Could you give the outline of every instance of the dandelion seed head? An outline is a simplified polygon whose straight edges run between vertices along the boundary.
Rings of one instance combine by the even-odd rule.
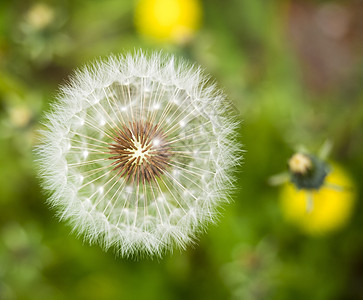
[[[44,188],[52,193],[48,202],[56,208],[61,219],[67,220],[78,234],[91,243],[98,243],[105,249],[114,248],[121,256],[160,255],[174,248],[184,248],[195,240],[196,236],[209,223],[215,221],[219,205],[227,200],[229,192],[233,186],[232,168],[240,162],[239,146],[235,140],[235,130],[238,124],[231,112],[231,106],[224,96],[199,69],[160,53],[154,53],[148,56],[141,52],[99,61],[74,73],[68,85],[62,87],[56,103],[46,117],[46,128],[42,134],[42,142],[37,149],[39,169]]]

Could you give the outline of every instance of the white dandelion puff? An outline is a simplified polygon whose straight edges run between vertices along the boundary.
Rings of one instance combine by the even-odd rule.
[[[112,247],[122,256],[139,255],[160,255],[174,247],[184,248],[195,239],[196,234],[216,217],[218,205],[227,200],[233,181],[231,171],[240,159],[239,146],[235,140],[235,129],[238,124],[231,113],[231,107],[225,97],[198,68],[193,67],[182,61],[176,61],[173,57],[155,53],[149,56],[140,52],[133,55],[113,56],[76,72],[68,85],[62,87],[57,101],[46,117],[46,128],[42,133],[42,142],[37,149],[39,168],[44,188],[52,193],[48,202],[58,211],[61,218],[70,222],[75,231],[91,243],[98,243],[105,249]]]

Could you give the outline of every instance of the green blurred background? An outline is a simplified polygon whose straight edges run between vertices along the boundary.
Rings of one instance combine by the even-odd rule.
[[[330,158],[345,168],[357,184],[358,194],[362,195],[363,157],[363,1],[320,1],[206,0],[201,3],[202,17],[201,25],[186,42],[161,41],[139,34],[134,23],[136,1],[103,0],[51,1],[1,0],[0,8],[0,299],[295,299],[363,299],[363,209],[359,195],[351,219],[345,227],[320,237],[308,236],[292,225],[284,221],[279,204],[279,188],[267,185],[269,176],[286,170],[287,159],[302,145],[316,153],[327,138],[334,144]],[[224,208],[218,224],[211,226],[195,245],[182,252],[177,251],[161,259],[130,260],[116,257],[112,251],[105,253],[97,246],[90,246],[75,236],[67,225],[58,222],[54,212],[47,205],[34,171],[32,149],[36,143],[42,113],[54,99],[59,84],[64,83],[73,69],[93,59],[140,48],[146,50],[161,49],[202,65],[218,82],[234,104],[242,121],[239,137],[246,150],[244,163],[237,172],[237,187],[232,196],[232,203]]]

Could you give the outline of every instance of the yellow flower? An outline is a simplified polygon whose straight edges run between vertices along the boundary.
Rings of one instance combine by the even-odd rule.
[[[354,185],[352,181],[345,171],[337,165],[333,164],[330,171],[324,180],[324,184],[317,190],[299,189],[292,183],[287,183],[282,187],[281,196],[281,205],[282,211],[286,219],[300,227],[306,233],[313,235],[320,235],[340,228],[346,224],[350,217],[355,199]],[[307,211],[307,203],[310,197],[313,202],[313,208],[311,212]]]
[[[201,20],[201,6],[199,0],[140,0],[136,8],[135,15],[135,23],[137,31],[143,35],[157,39],[162,41],[166,41],[178,43],[184,43],[188,41],[199,27]]]

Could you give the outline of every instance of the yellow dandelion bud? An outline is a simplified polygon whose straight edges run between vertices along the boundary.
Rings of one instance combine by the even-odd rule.
[[[135,16],[135,23],[137,31],[141,34],[158,40],[179,43],[185,43],[190,40],[193,35],[200,25],[201,21],[201,6],[199,0],[141,0],[136,7]]]
[[[307,189],[303,188],[299,189],[291,182],[287,183],[282,187],[281,196],[281,205],[282,211],[286,219],[301,228],[305,233],[313,235],[320,235],[340,228],[346,224],[351,215],[355,198],[354,185],[352,181],[345,171],[337,165],[330,165],[330,170],[325,178],[323,183],[319,189]],[[313,201],[313,207],[311,211],[307,211],[307,201]]]

